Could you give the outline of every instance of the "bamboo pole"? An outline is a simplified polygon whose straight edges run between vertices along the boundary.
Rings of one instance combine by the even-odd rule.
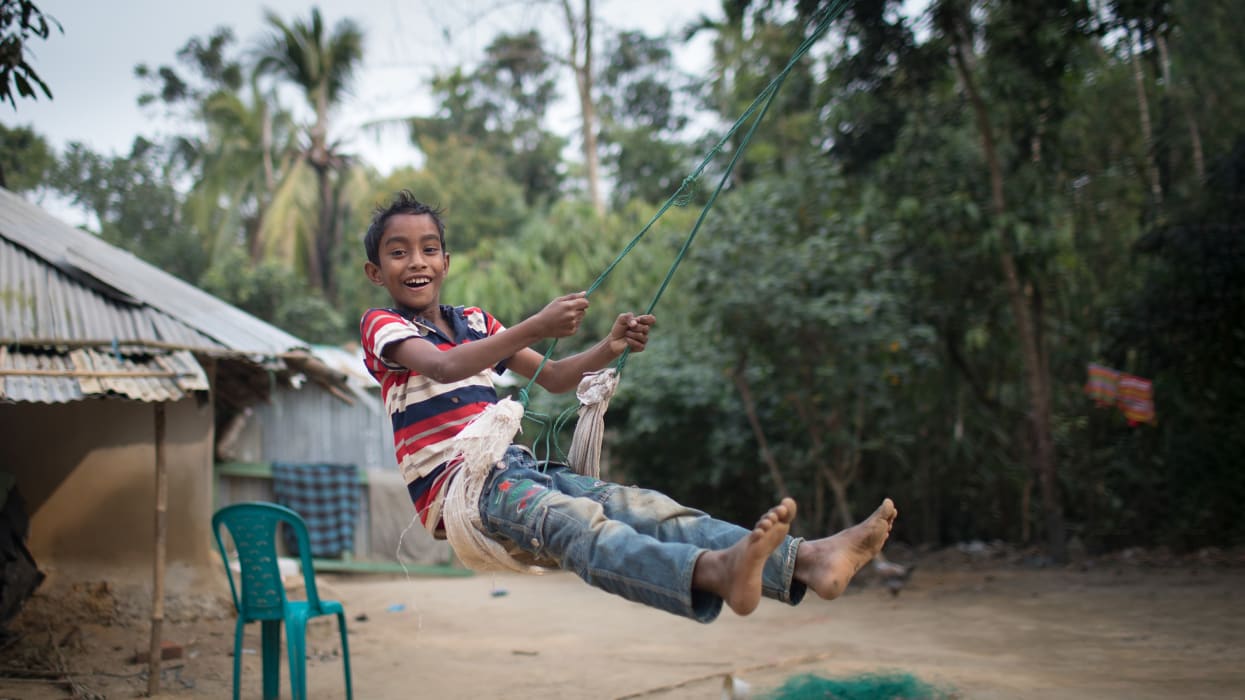
[[[171,378],[196,375],[189,372],[155,371],[87,370],[41,369],[26,369],[4,368],[0,370],[0,376],[33,376],[56,377],[91,377],[114,378]]]
[[[149,652],[148,696],[154,696],[159,692],[162,655],[162,629],[164,614],[164,582],[167,528],[167,475],[164,444],[166,416],[164,403],[155,403],[155,520],[152,619]]]
[[[68,339],[31,337],[23,338],[5,337],[0,339],[0,345],[18,347],[46,347],[69,348],[83,347],[92,348],[135,347],[172,351],[184,351],[217,357],[269,357],[298,360],[312,357],[308,351],[295,349],[282,352],[274,352],[267,350],[242,350],[219,346],[205,346],[138,338],[132,339],[107,338],[95,339]]]

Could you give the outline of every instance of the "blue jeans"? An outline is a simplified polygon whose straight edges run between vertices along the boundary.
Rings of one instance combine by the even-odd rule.
[[[656,491],[610,483],[579,475],[563,464],[537,462],[525,447],[513,444],[504,455],[505,468],[492,470],[481,495],[481,519],[488,534],[504,543],[508,540],[532,555],[556,562],[563,570],[572,571],[591,585],[621,597],[702,622],[711,622],[722,611],[721,597],[692,589],[693,570],[698,557],[707,550],[728,548],[751,531],[682,505]],[[803,598],[807,587],[792,578],[800,539],[788,536],[769,558],[762,573],[763,596],[795,605]]]

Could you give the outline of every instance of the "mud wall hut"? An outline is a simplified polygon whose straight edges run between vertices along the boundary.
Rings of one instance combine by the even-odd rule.
[[[162,534],[170,589],[219,584],[220,564],[211,544],[214,450],[218,423],[267,399],[274,389],[308,382],[338,388],[344,379],[310,354],[308,344],[57,218],[8,191],[0,188],[0,470],[8,473],[29,517],[29,550],[51,578],[150,582],[156,558],[154,544]],[[157,467],[166,469],[163,527],[157,514]]]

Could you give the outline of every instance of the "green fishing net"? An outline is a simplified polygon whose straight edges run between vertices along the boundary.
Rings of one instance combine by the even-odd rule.
[[[894,673],[890,674],[868,674],[845,678],[826,678],[810,674],[806,674],[790,678],[779,688],[759,696],[759,700],[951,700],[958,697],[955,693],[929,685],[909,674]]]

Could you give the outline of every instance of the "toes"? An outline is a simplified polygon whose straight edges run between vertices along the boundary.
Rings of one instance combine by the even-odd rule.
[[[780,505],[785,508],[785,513],[786,517],[783,519],[787,522],[792,522],[797,512],[797,503],[791,498],[784,498]]]
[[[875,513],[875,514],[889,522],[893,522],[897,515],[897,511],[892,500],[890,498],[886,498],[879,507]]]

